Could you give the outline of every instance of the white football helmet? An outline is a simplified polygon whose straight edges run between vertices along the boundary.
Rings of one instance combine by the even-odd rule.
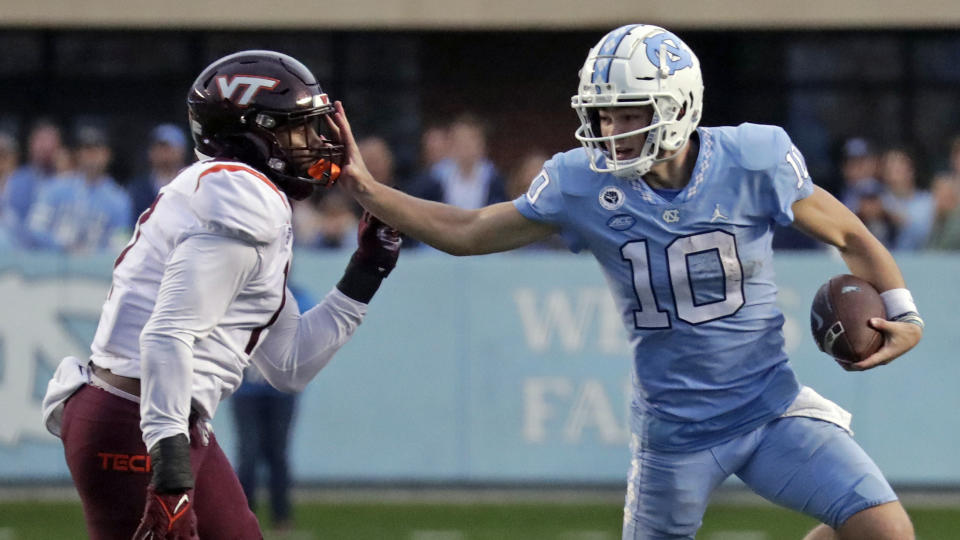
[[[592,171],[612,173],[618,177],[636,179],[646,174],[655,163],[673,158],[661,156],[661,150],[676,151],[684,146],[702,118],[703,85],[699,62],[692,50],[674,34],[658,26],[635,24],[621,27],[610,32],[593,47],[581,69],[578,93],[572,97],[572,106],[578,114],[581,124],[575,135],[587,151]],[[629,132],[605,137],[600,132],[598,109],[609,107],[632,107],[649,106],[654,110],[650,126]],[[648,134],[639,157],[618,161],[615,150],[617,141],[642,133]]]

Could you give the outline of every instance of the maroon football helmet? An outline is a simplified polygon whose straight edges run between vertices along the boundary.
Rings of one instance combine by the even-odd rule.
[[[315,186],[330,186],[339,175],[344,149],[329,132],[327,115],[333,113],[334,107],[309,69],[296,59],[281,53],[262,50],[250,50],[232,54],[215,61],[202,72],[193,84],[187,97],[191,131],[198,151],[209,157],[240,160],[264,172],[292,199],[303,199],[311,194]]]

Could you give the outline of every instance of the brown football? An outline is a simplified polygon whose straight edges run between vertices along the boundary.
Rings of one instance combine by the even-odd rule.
[[[832,277],[828,282],[822,285],[816,294],[811,307],[811,328],[815,342],[820,350],[832,356],[842,365],[847,365],[861,361],[877,351],[883,344],[883,334],[869,326],[868,321],[874,317],[886,318],[885,308],[879,293],[870,283],[853,275],[845,274]]]

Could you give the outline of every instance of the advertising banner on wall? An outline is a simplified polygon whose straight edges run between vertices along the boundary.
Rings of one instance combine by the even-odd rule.
[[[306,482],[454,482],[623,483],[628,463],[631,356],[619,316],[596,263],[589,257],[533,251],[474,258],[455,258],[430,252],[406,254],[371,304],[368,316],[353,338],[299,397],[291,450],[294,478]],[[960,422],[953,413],[960,408],[960,364],[957,360],[960,292],[952,286],[960,259],[935,255],[898,258],[927,323],[925,338],[915,350],[893,364],[865,373],[847,373],[816,349],[809,334],[809,305],[817,288],[832,275],[846,272],[842,262],[834,256],[785,254],[777,256],[778,301],[788,320],[784,329],[792,364],[803,382],[852,412],[855,435],[894,483],[960,485],[960,463],[954,457],[960,442]],[[39,406],[47,381],[64,355],[86,356],[109,283],[112,259],[3,254],[0,263],[0,482],[69,481],[61,446],[42,426]],[[290,281],[315,301],[321,299],[339,278],[348,254],[297,253]],[[217,437],[231,457],[236,442],[229,398],[213,421]]]

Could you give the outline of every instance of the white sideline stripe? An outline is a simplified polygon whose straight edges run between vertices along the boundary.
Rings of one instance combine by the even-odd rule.
[[[466,536],[462,531],[456,530],[413,530],[410,536],[411,540],[465,540]]]
[[[768,537],[766,533],[762,531],[748,530],[733,530],[731,531],[720,531],[710,534],[707,540],[768,540]]]

